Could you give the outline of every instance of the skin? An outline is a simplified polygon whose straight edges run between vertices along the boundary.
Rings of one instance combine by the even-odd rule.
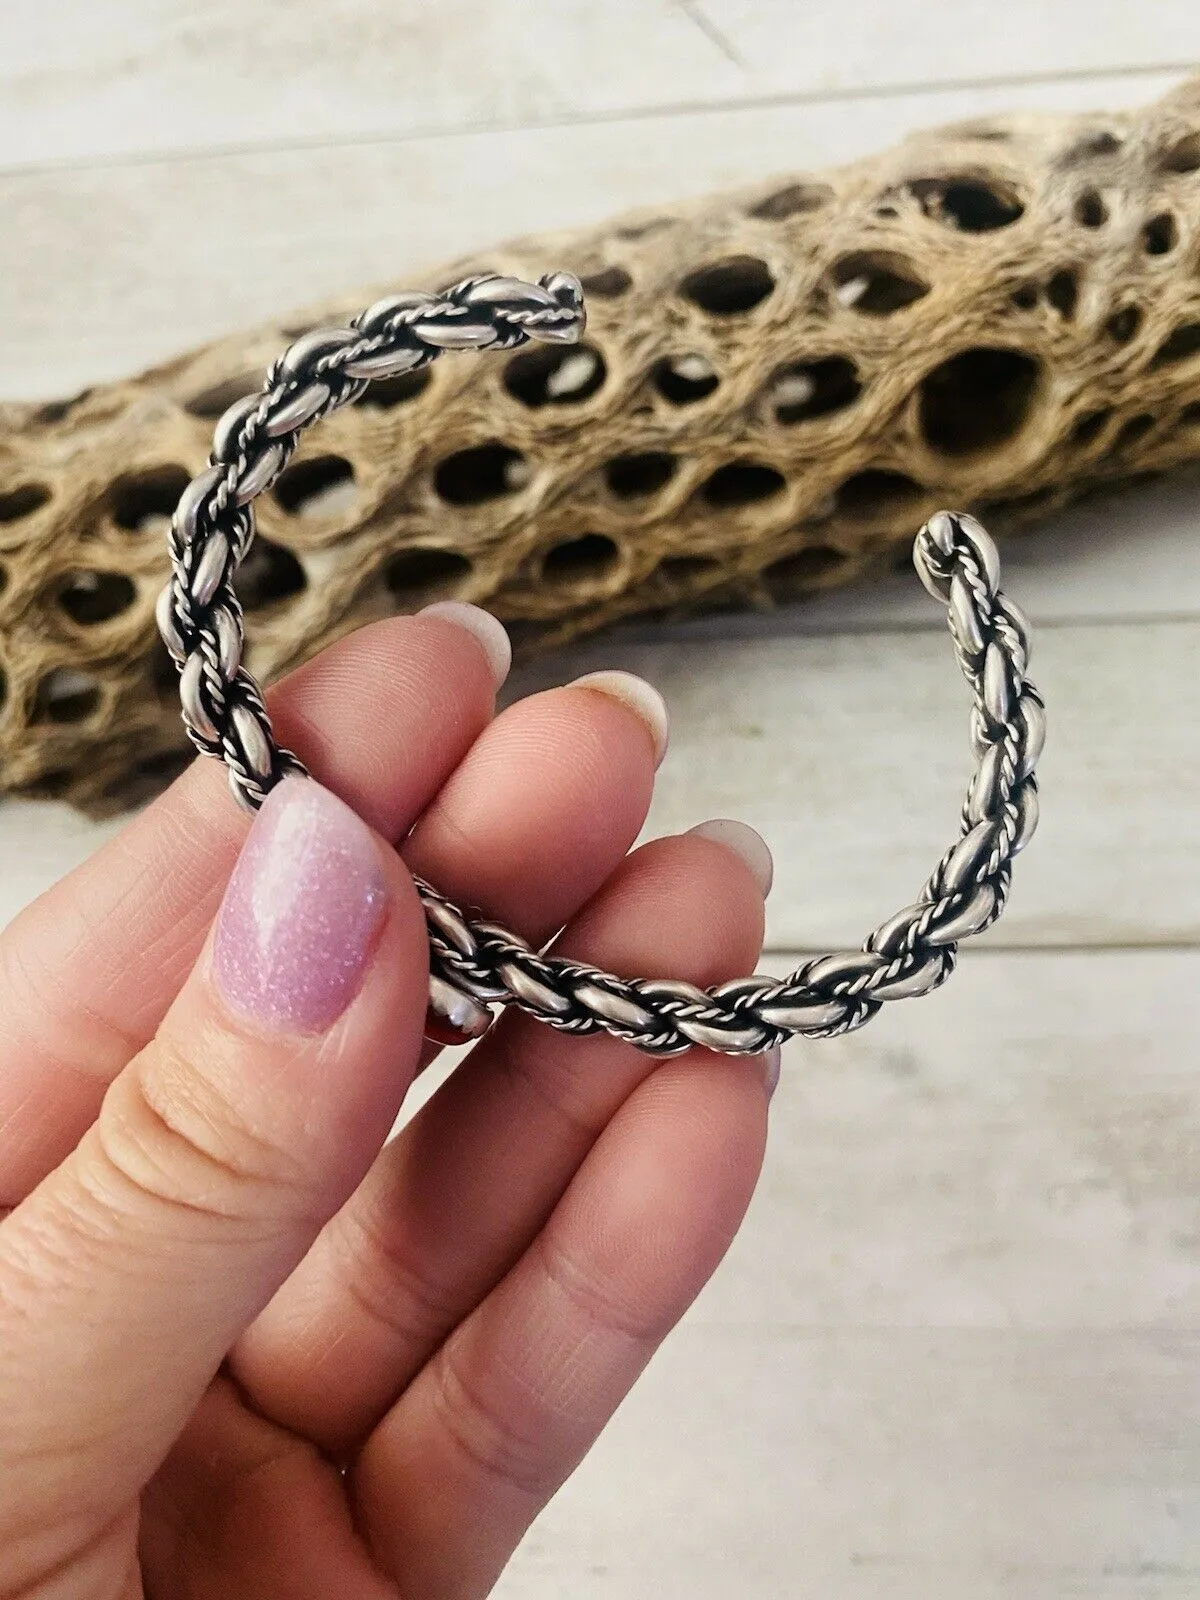
[[[718,1264],[745,1212],[762,1160],[769,1093],[762,1063],[695,1052],[658,1064],[609,1037],[570,1040],[518,1014],[506,1015],[395,1140],[384,1144],[409,1082],[424,1064],[425,934],[409,868],[539,944],[561,928],[560,949],[616,971],[662,973],[707,984],[754,969],[763,936],[763,894],[751,868],[724,843],[691,833],[630,849],[649,807],[656,757],[648,728],[626,704],[583,686],[549,690],[494,716],[494,680],[478,640],[443,617],[381,622],[337,643],[270,697],[279,734],[376,834],[389,906],[357,997],[327,1033],[302,1039],[249,1026],[226,1006],[211,973],[211,926],[248,827],[215,763],[201,761],[102,850],[20,915],[0,943],[0,1600],[233,1600],[463,1600],[488,1593],[531,1520],[581,1460],[647,1361]]]

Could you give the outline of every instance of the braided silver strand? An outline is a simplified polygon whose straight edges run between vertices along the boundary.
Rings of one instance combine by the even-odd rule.
[[[916,902],[871,932],[861,948],[809,959],[785,980],[755,974],[703,990],[684,982],[620,978],[563,957],[538,953],[508,929],[465,915],[429,884],[416,880],[427,918],[430,952],[430,1036],[448,1042],[477,1037],[490,1025],[495,1004],[515,1004],[556,1029],[578,1035],[607,1032],[655,1055],[674,1055],[697,1045],[728,1054],[757,1054],[793,1036],[832,1037],[862,1026],[887,1001],[930,993],[953,972],[958,941],[989,927],[1003,912],[1014,858],[1033,835],[1038,816],[1035,768],[1045,737],[1044,703],[1028,679],[1029,631],[1023,615],[1000,591],[997,549],[978,521],[962,513],[938,512],[917,534],[913,558],[924,587],[945,605],[957,659],[972,692],[971,742],[978,766],[964,804],[959,838],[940,860]],[[225,761],[234,798],[253,811],[284,776],[306,772],[294,754],[277,746],[258,685],[241,663],[245,624],[232,580],[254,537],[253,501],[284,469],[303,430],[361,395],[371,381],[415,370],[448,349],[511,349],[528,341],[572,343],[585,326],[581,286],[571,274],[553,273],[532,284],[493,275],[470,278],[437,294],[397,293],[366,309],[349,327],[316,329],[300,337],[269,369],[262,390],[233,405],[217,423],[209,466],[183,491],[169,537],[173,574],[158,603],[159,630],[179,669],[183,722],[197,750]]]

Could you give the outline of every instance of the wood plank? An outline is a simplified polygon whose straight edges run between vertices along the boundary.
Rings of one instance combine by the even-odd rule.
[[[591,1600],[659,1594],[698,1600],[791,1600],[809,1596],[856,1600],[1193,1600],[1200,1583],[1200,1427],[1195,1376],[1200,1349],[1197,1335],[1038,1336],[902,1329],[777,1335],[770,1331],[679,1332],[649,1371],[596,1449],[531,1530],[495,1592],[496,1600]]]
[[[1200,1237],[1197,1228],[1200,1087],[1194,1071],[1200,951],[1022,955],[974,952],[937,996],[889,1012],[846,1040],[789,1046],[775,1102],[765,1173],[748,1219],[725,1263],[581,1469],[535,1526],[497,1593],[527,1600],[661,1593],[713,1600],[829,1595],[845,1600],[1185,1600],[1200,1582]]]
[[[794,1041],[786,1048],[765,1169],[746,1232],[691,1315],[694,1326],[753,1330],[946,1328],[1100,1334],[1155,1330],[1200,1333],[1200,1118],[1200,950],[1009,952],[982,943],[964,950],[956,975],[934,995],[888,1007],[866,1027],[838,1041]]]
[[[751,823],[771,842],[778,868],[768,910],[768,941],[775,949],[856,946],[872,926],[913,899],[934,863],[955,835],[958,807],[971,767],[965,739],[965,690],[940,633],[888,633],[650,643],[593,640],[516,674],[513,693],[604,665],[638,671],[661,688],[672,710],[674,732],[647,829],[651,835],[677,831],[709,816],[735,815]],[[1200,738],[1200,628],[1187,622],[1048,625],[1034,641],[1034,677],[1048,698],[1051,732],[1043,764],[1043,823],[1028,856],[1019,863],[1010,909],[988,938],[993,947],[1189,943],[1200,940]]]
[[[592,641],[521,669],[511,679],[509,698],[604,665],[639,671],[664,690],[673,713],[672,748],[660,776],[646,835],[676,831],[712,815],[738,815],[757,827],[772,844],[778,870],[767,916],[771,949],[855,946],[875,923],[913,899],[939,855],[955,836],[959,803],[971,769],[966,740],[966,694],[942,631],[906,631],[652,641],[644,637]],[[1035,640],[1035,678],[1049,699],[1052,732],[1045,757],[1043,827],[1018,872],[1010,909],[987,938],[992,947],[1195,944],[1200,935],[1200,628],[1189,621],[1047,625]],[[0,916],[5,919],[88,851],[114,826],[90,824],[53,804],[0,807],[6,859]]]
[[[1152,68],[1164,63],[1191,62],[1200,57],[1200,18],[1190,0],[1160,0],[1146,11],[1144,31],[1138,12],[1123,0],[1102,0],[1088,7],[1086,21],[1074,6],[1024,0],[999,8],[987,0],[960,0],[942,19],[917,0],[881,5],[875,0],[851,0],[846,4],[795,5],[794,0],[691,0],[689,10],[707,21],[758,88],[767,92],[856,92],[887,85],[935,85],[952,81],[1103,72],[1117,66]]]
[[[479,133],[0,175],[0,396],[9,399],[52,397],[137,369],[199,342],[361,283],[417,282],[424,268],[531,230],[598,222],[611,213],[765,178],[777,170],[827,167],[884,147],[915,127],[1004,109],[1115,107],[1151,99],[1177,80],[1170,75],[1126,75],[951,90],[802,105],[773,105],[503,133]]]
[[[1040,76],[1181,68],[1200,57],[1200,18],[1190,0],[1166,0],[1139,10],[1114,0],[1091,7],[1086,27],[1069,8],[1018,0],[1001,9],[979,0],[956,7],[952,27],[933,23],[923,0],[798,6],[788,0],[610,0],[601,8],[580,0],[419,0],[349,0],[335,7],[295,8],[260,0],[195,8],[194,0],[113,0],[101,9],[78,0],[50,8],[21,0],[8,10],[0,69],[0,163],[93,162],[182,151],[324,144],[473,129],[561,124],[773,97],[823,99],[857,93]]]

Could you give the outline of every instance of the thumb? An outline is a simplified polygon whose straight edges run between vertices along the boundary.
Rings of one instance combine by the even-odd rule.
[[[419,901],[401,861],[341,801],[309,779],[290,778],[271,792],[248,835],[205,950],[155,1038],[113,1082],[97,1120],[73,1153],[0,1226],[0,1546],[11,1560],[23,1532],[36,1543],[56,1524],[103,1526],[150,1477],[196,1405],[234,1340],[280,1285],[362,1176],[386,1137],[416,1063],[425,1011],[428,953]]]

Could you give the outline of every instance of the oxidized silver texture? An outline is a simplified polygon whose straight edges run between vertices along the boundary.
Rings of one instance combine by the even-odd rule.
[[[1013,858],[1032,837],[1038,817],[1035,769],[1045,736],[1044,703],[1028,679],[1029,627],[1020,612],[999,590],[999,560],[992,540],[972,516],[940,511],[915,538],[914,563],[926,589],[946,606],[956,656],[972,692],[971,739],[978,766],[963,806],[959,839],[940,860],[917,900],[869,934],[861,948],[809,959],[784,981],[758,974],[702,990],[687,983],[617,977],[559,956],[539,954],[509,930],[467,915],[419,879],[429,932],[433,1010],[473,1018],[464,1031],[481,1032],[493,1003],[513,1003],[556,1029],[580,1035],[604,1031],[656,1055],[674,1055],[697,1045],[728,1054],[756,1054],[795,1035],[833,1037],[864,1025],[886,1001],[929,993],[954,970],[957,942],[992,925],[1006,904]],[[181,702],[188,735],[200,752],[223,759],[238,803],[253,810],[285,775],[306,771],[296,757],[276,744],[257,683],[241,664],[244,619],[231,581],[254,536],[252,502],[284,469],[302,430],[361,395],[370,381],[427,365],[444,349],[511,349],[529,340],[573,343],[585,326],[581,286],[570,274],[554,272],[534,285],[494,275],[470,278],[438,294],[397,293],[368,308],[349,327],[316,329],[300,337],[269,369],[262,391],[235,404],[217,423],[210,465],[184,490],[169,534],[173,576],[158,604],[159,629],[180,671]]]

